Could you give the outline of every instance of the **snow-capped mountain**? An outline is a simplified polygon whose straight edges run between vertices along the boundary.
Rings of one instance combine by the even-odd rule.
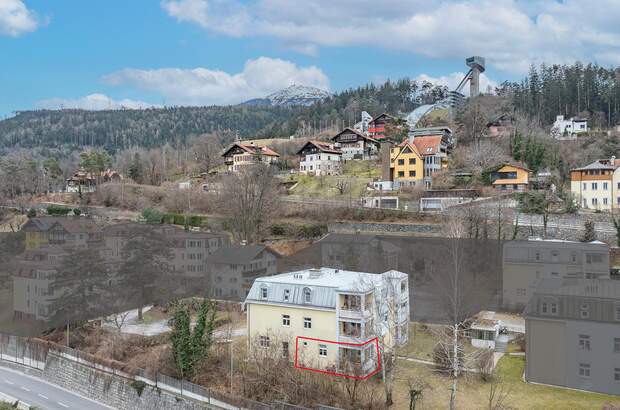
[[[261,105],[284,106],[295,106],[293,105],[309,106],[330,96],[331,94],[324,90],[315,87],[299,85],[292,85],[284,89],[273,93],[263,98],[259,98],[246,101],[241,104],[248,105]]]

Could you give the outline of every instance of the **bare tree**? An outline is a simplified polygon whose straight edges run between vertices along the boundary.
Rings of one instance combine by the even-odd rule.
[[[511,394],[511,385],[504,383],[504,380],[502,376],[497,375],[491,378],[491,382],[489,387],[488,402],[488,410],[507,410],[511,409],[507,402]]]
[[[231,230],[236,239],[256,243],[261,240],[263,231],[277,210],[279,203],[277,192],[277,185],[272,168],[266,165],[258,165],[245,167],[237,172],[229,175],[223,180],[223,186],[220,198],[223,213],[228,217],[228,222]]]
[[[409,410],[415,410],[418,402],[423,398],[424,391],[430,388],[429,384],[423,380],[419,378],[415,378],[413,379],[408,379],[407,382],[409,394]]]
[[[104,317],[104,322],[114,325],[119,335],[122,333],[122,329],[127,320],[130,313],[130,311],[124,311],[126,312],[116,313],[114,314],[105,318]]]
[[[195,139],[191,148],[193,153],[194,159],[197,165],[199,172],[205,172],[207,173],[220,163],[222,146],[219,142],[217,136],[213,134],[203,135]]]
[[[440,335],[437,349],[443,351],[448,362],[450,376],[452,380],[450,402],[450,409],[455,410],[459,378],[463,372],[470,364],[472,358],[465,355],[463,340],[466,322],[473,315],[473,290],[464,277],[464,260],[466,253],[464,246],[467,233],[467,229],[463,222],[463,216],[459,213],[453,213],[446,216],[443,226],[443,233],[445,237],[445,247],[441,251],[445,253],[446,264],[438,268],[433,266],[431,275],[437,286],[440,302],[445,315],[445,319],[448,323]]]
[[[336,183],[336,188],[341,196],[348,192],[350,186],[350,182],[346,179],[339,179]]]

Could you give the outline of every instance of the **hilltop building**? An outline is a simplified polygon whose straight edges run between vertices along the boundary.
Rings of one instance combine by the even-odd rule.
[[[620,161],[613,157],[610,159],[600,159],[586,166],[571,170],[571,191],[577,203],[584,209],[601,210],[609,211],[620,207],[620,165]]]
[[[390,124],[394,125],[398,122],[397,118],[386,113],[382,113],[371,120],[369,124],[368,131],[368,135],[374,139],[378,141],[382,141],[386,139],[386,126],[390,125]]]
[[[332,143],[314,140],[306,143],[297,153],[300,159],[300,164],[299,173],[305,175],[334,175],[340,173],[342,162],[342,151]]]
[[[108,169],[100,173],[93,173],[87,172],[83,169],[80,169],[66,180],[66,184],[65,191],[69,193],[91,193],[96,191],[96,186],[99,184],[109,182],[119,182],[122,180],[122,176],[118,172]]]
[[[499,191],[521,192],[529,190],[531,170],[523,166],[515,164],[507,164],[491,174],[491,180],[494,188]]]
[[[409,294],[407,274],[393,270],[378,274],[340,270],[331,268],[321,268],[297,271],[256,279],[245,301],[250,349],[272,349],[280,356],[294,360],[301,367],[320,370],[328,370],[363,377],[377,370],[378,360],[375,338],[381,347],[389,350],[406,343],[408,338]]]
[[[270,165],[274,163],[279,159],[280,155],[268,147],[264,146],[259,146],[252,142],[248,144],[239,142],[236,142],[226,149],[222,155],[225,164],[229,172],[237,172],[245,167],[261,163]]]
[[[574,138],[579,134],[588,132],[588,128],[587,119],[575,118],[565,119],[563,115],[558,115],[552,127],[551,132],[553,137],[557,139],[570,139]]]
[[[380,148],[380,143],[372,138],[367,136],[362,133],[350,128],[346,128],[332,138],[335,146],[341,150],[342,154],[342,160],[367,160],[376,159]]]

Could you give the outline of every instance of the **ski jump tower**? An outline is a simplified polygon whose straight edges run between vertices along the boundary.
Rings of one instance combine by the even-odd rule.
[[[479,85],[479,79],[480,73],[485,72],[485,61],[484,57],[477,56],[473,56],[466,59],[466,64],[470,69],[469,77],[470,87],[470,97],[472,98],[478,96],[480,92]]]

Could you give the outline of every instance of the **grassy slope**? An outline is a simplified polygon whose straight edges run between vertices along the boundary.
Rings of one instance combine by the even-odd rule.
[[[295,176],[298,184],[291,192],[291,194],[318,198],[345,199],[352,198],[357,199],[365,193],[367,184],[374,178],[379,177],[381,172],[379,164],[375,162],[361,161],[349,161],[344,164],[342,175],[314,177],[316,176]],[[349,184],[350,188],[343,196],[336,187],[339,181],[345,181]]]
[[[591,393],[525,383],[522,379],[526,359],[522,356],[504,356],[500,361],[495,371],[495,375],[501,375],[504,381],[504,389],[509,389],[510,393],[506,403],[514,409],[599,409],[607,405],[620,406],[620,397],[595,393]],[[450,380],[446,377],[436,373],[429,366],[400,360],[398,365],[397,384],[395,391],[395,409],[408,408],[409,402],[407,381],[415,379],[424,381],[431,386],[424,391],[423,398],[418,408],[427,409],[448,408],[450,392]],[[475,409],[488,408],[488,397],[491,384],[483,382],[476,376],[472,375],[459,380],[457,403],[457,409]]]

